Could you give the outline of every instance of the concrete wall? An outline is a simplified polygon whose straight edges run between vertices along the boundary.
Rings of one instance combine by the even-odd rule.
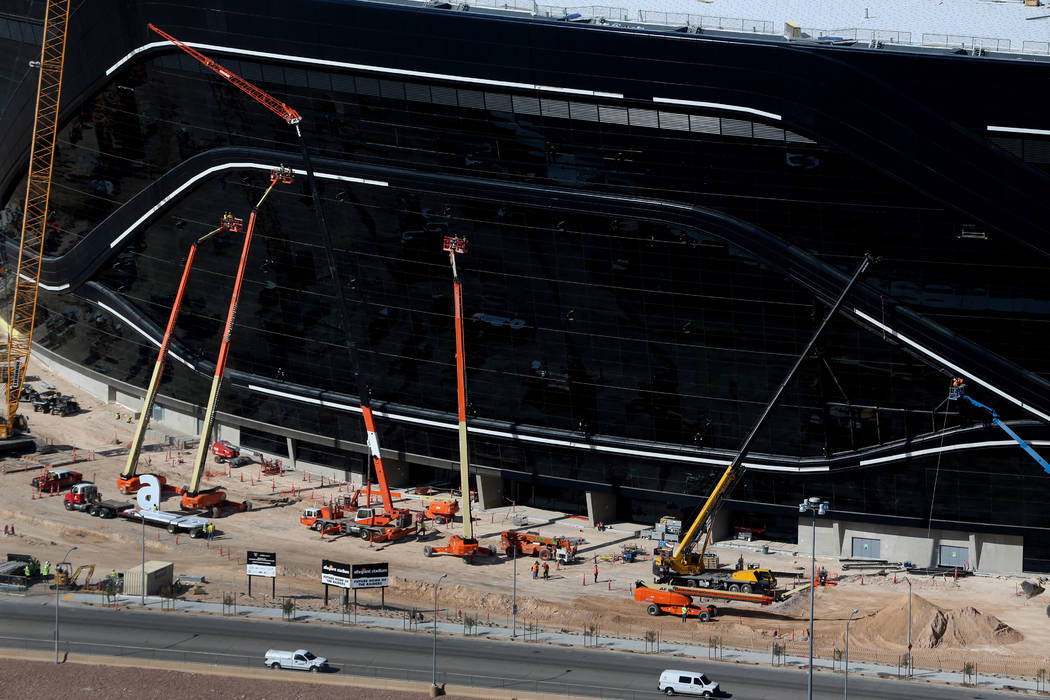
[[[928,533],[927,529],[832,520],[827,516],[818,516],[816,522],[816,552],[817,556],[853,557],[853,537],[879,540],[880,546],[879,558],[894,562],[909,561],[917,567],[936,566],[941,546],[964,547],[967,552],[966,563],[968,567],[984,573],[1018,573],[1022,572],[1023,538],[1019,536],[976,533],[935,529]],[[811,546],[812,515],[799,516],[798,529],[799,553],[809,553]]]

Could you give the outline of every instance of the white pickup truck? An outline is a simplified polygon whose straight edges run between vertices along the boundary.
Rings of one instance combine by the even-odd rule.
[[[328,670],[327,658],[316,656],[306,649],[300,649],[292,651],[269,649],[266,653],[264,663],[268,667],[275,670],[286,669],[307,670],[315,673]]]

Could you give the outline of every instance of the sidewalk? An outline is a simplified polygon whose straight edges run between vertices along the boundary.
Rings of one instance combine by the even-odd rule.
[[[223,604],[177,599],[173,600],[147,596],[145,606],[141,605],[139,596],[117,596],[118,606],[129,609],[173,610],[223,615]],[[1035,680],[979,675],[976,688],[991,690],[1036,690]],[[597,642],[588,646],[625,652],[646,653],[646,643],[642,640],[598,636]],[[770,665],[771,653],[724,648],[718,660],[728,662]],[[530,633],[530,642],[579,646],[585,646],[584,635],[569,633],[540,631]],[[710,659],[708,647],[681,643],[662,643],[658,654],[662,656],[683,656]],[[401,631],[405,625],[405,618],[358,614],[356,626]],[[281,608],[236,605],[235,617],[279,621],[284,618]],[[860,661],[850,663],[850,674],[897,677],[898,667]],[[957,684],[962,680],[960,672],[946,672],[915,668],[912,678],[917,681]],[[330,612],[296,611],[294,619],[299,622],[316,621],[346,625],[342,614]],[[493,640],[512,640],[511,628],[479,624],[471,636]],[[62,598],[67,602],[99,605],[102,599],[97,595],[74,593]],[[462,635],[462,623],[438,621],[438,632],[449,635]],[[808,667],[808,658],[785,656],[782,667],[804,669]],[[833,662],[828,659],[814,658],[814,669],[832,672]],[[427,622],[417,624],[416,629],[432,629],[433,617]],[[519,625],[518,639],[524,640],[524,627]],[[353,615],[345,618],[352,623]]]

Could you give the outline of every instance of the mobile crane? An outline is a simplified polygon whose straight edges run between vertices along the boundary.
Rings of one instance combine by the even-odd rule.
[[[735,457],[724,472],[688,529],[674,548],[666,547],[655,547],[652,567],[656,583],[719,589],[745,593],[766,593],[776,589],[776,581],[769,570],[761,569],[733,572],[709,571],[705,569],[703,554],[710,539],[710,531],[713,518],[743,471],[742,464],[755,438],[781,399],[785,391],[829,323],[838,311],[846,297],[874,259],[867,253],[855,272],[767,404]],[[704,544],[699,553],[689,551],[702,536]],[[738,575],[747,575],[746,580]]]
[[[381,452],[370,402],[371,388],[367,386],[362,375],[357,346],[353,336],[351,320],[343,286],[338,275],[332,240],[316,185],[310,154],[300,126],[302,118],[297,111],[222,66],[210,58],[153,25],[149,24],[150,29],[181,49],[265,107],[295,129],[312,198],[318,228],[322,235],[329,271],[336,294],[336,300],[344,330],[347,336],[350,364],[357,388],[371,461],[370,466],[385,481]],[[395,511],[388,509],[386,513],[395,519],[407,511]],[[384,498],[384,506],[388,506],[389,498]],[[356,258],[351,255],[351,260],[356,266]],[[361,303],[366,304],[362,294]]]
[[[250,502],[238,503],[227,500],[225,492],[217,490],[200,493],[200,486],[210,448],[210,440],[215,418],[215,411],[228,357],[245,270],[259,209],[277,184],[290,184],[294,180],[291,170],[283,166],[271,171],[270,182],[259,201],[251,210],[245,231],[242,252],[235,278],[225,327],[221,341],[208,402],[203,423],[190,484],[182,489],[181,507],[190,510],[210,510],[212,517],[217,517],[221,508],[232,507],[241,510],[251,510]]]
[[[439,553],[445,553],[460,557],[467,563],[472,563],[474,557],[483,554],[488,555],[493,553],[491,549],[480,545],[473,535],[473,527],[470,494],[469,473],[469,458],[467,438],[465,352],[463,321],[463,299],[462,284],[457,271],[455,260],[457,254],[465,254],[467,250],[467,242],[465,238],[446,236],[443,241],[443,248],[449,255],[453,278],[456,345],[458,420],[463,530],[463,536],[451,535],[447,543],[438,546],[424,545],[424,556],[429,557]]]
[[[220,220],[220,226],[199,238],[191,245],[163,338],[143,403],[141,413],[125,466],[117,481],[117,487],[120,492],[126,494],[136,492],[141,485],[136,474],[141,449],[150,420],[157,393],[164,370],[177,319],[180,313],[184,295],[190,276],[199,245],[216,234],[226,231],[236,233],[243,231],[243,219],[235,218],[228,211]],[[162,487],[165,485],[165,480],[157,475]]]
[[[0,439],[12,438],[17,432],[29,430],[27,420],[17,412],[24,379],[30,359],[45,235],[49,212],[49,199],[60,102],[70,0],[48,0],[44,24],[34,124],[18,261],[13,283],[14,289],[4,368],[5,415],[0,423]]]
[[[1003,430],[1050,475],[1050,464],[1014,431],[1003,422],[996,411],[990,407],[970,397],[966,392],[966,384],[962,378],[953,379],[948,398],[951,401],[966,400],[971,404],[989,413],[993,423]]]

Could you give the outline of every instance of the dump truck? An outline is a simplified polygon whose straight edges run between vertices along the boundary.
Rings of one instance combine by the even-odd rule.
[[[318,531],[322,531],[324,521],[342,520],[344,517],[344,512],[341,506],[336,505],[312,508],[308,508],[303,511],[300,518],[300,523],[310,528]]]
[[[500,548],[508,558],[525,555],[536,556],[545,561],[553,559],[567,563],[575,561],[579,545],[584,542],[584,538],[570,537],[544,537],[535,532],[527,532],[523,533],[510,530],[501,531],[501,543]]]

